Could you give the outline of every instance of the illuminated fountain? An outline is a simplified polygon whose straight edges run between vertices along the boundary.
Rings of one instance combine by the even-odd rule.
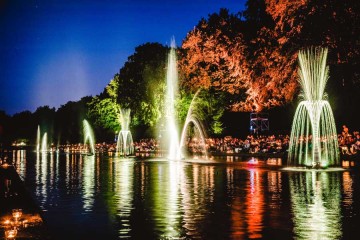
[[[91,151],[87,153],[89,154],[95,154],[95,147],[94,134],[92,129],[90,125],[86,119],[84,119],[83,122],[84,141],[84,145],[86,145],[88,141],[89,142],[90,150]]]
[[[47,133],[46,131],[43,135],[42,139],[41,148],[41,152],[45,153],[46,152],[48,151],[47,144]]]
[[[194,124],[194,128],[197,132],[199,136],[200,140],[200,143],[203,147],[206,160],[208,156],[205,144],[205,132],[203,127],[197,116],[196,112],[194,110],[195,105],[197,97],[200,91],[199,89],[194,96],[191,102],[187,115],[183,128],[180,140],[178,155],[178,159],[184,158],[183,157],[181,150],[185,145],[185,143],[188,127],[189,129],[190,124]]]
[[[166,131],[165,142],[167,142],[169,151],[168,154],[168,159],[173,160],[178,160],[183,157],[181,151],[185,144],[186,131],[191,123],[192,123],[199,134],[200,140],[205,146],[205,142],[204,131],[196,114],[193,110],[196,97],[198,96],[199,90],[195,95],[190,105],[183,129],[180,142],[179,141],[178,128],[176,118],[177,114],[175,110],[175,100],[178,93],[178,79],[177,60],[175,48],[176,47],[174,38],[171,41],[171,49],[168,58],[166,80],[166,88],[165,109],[166,127]],[[205,155],[207,158],[207,154],[205,150]]]
[[[41,137],[40,133],[41,135],[40,130],[40,125],[38,125],[37,131],[36,146],[36,152],[40,152],[40,140]]]
[[[299,51],[299,82],[302,88],[302,96],[304,100],[300,102],[295,113],[292,127],[288,157],[288,165],[293,166],[302,166],[318,168],[323,168],[340,165],[337,134],[333,114],[329,103],[326,99],[327,96],[324,91],[329,75],[329,70],[326,65],[327,53],[327,49],[322,49],[318,48],[314,50]]]
[[[177,59],[175,49],[176,46],[174,38],[171,41],[171,48],[170,52],[168,56],[167,70],[166,79],[166,87],[167,85],[166,92],[165,106],[166,126],[166,130],[167,136],[165,138],[169,145],[168,146],[169,151],[168,156],[169,159],[174,159],[178,158],[179,154],[179,140],[175,113],[175,98],[178,93],[178,78],[177,63]]]
[[[117,145],[116,150],[116,152],[121,154],[125,156],[133,154],[134,152],[133,142],[132,135],[129,129],[130,121],[131,120],[130,113],[130,109],[120,109],[120,117],[121,131],[119,132]]]

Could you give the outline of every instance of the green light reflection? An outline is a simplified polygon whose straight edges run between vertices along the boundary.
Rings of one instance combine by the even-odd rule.
[[[290,188],[292,208],[294,227],[294,232],[297,239],[340,239],[342,235],[341,224],[341,190],[340,173],[332,172],[319,172],[314,171],[310,172],[293,173],[289,175]]]

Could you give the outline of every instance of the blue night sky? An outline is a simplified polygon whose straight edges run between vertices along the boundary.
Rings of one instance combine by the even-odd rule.
[[[167,45],[173,35],[179,46],[186,35],[199,21],[203,17],[207,17],[209,13],[219,12],[219,8],[228,8],[232,13],[236,13],[244,9],[245,0],[179,0],[175,1],[153,0],[121,0],[115,1],[103,0],[0,0],[0,109],[11,115],[26,110],[35,111],[37,107],[47,105],[57,108],[69,101],[77,101],[83,96],[99,94],[123,65],[127,59],[134,51],[135,47],[147,42],[158,42]]]

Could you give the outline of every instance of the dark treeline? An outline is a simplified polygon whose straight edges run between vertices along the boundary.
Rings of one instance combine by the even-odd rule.
[[[37,131],[38,126],[40,126],[42,136],[46,132],[49,140],[49,144],[61,144],[82,142],[83,138],[82,125],[82,121],[88,117],[88,103],[91,101],[92,97],[83,97],[82,99],[76,102],[69,101],[69,102],[59,107],[57,110],[48,106],[44,106],[37,108],[35,112],[25,111],[9,116],[4,111],[0,111],[0,142],[7,146],[8,146],[15,142],[24,142],[28,145],[34,145],[36,141]],[[113,133],[106,132],[102,129],[95,128],[96,136],[99,141],[113,137]]]

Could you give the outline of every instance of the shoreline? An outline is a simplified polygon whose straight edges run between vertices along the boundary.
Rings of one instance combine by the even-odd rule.
[[[9,230],[16,229],[16,239],[50,239],[48,232],[43,220],[41,209],[27,190],[21,178],[13,166],[9,164],[2,164],[0,167],[0,206],[1,204],[0,213],[0,233],[1,237],[5,236]],[[20,217],[15,219],[14,215],[14,211],[20,211]]]

